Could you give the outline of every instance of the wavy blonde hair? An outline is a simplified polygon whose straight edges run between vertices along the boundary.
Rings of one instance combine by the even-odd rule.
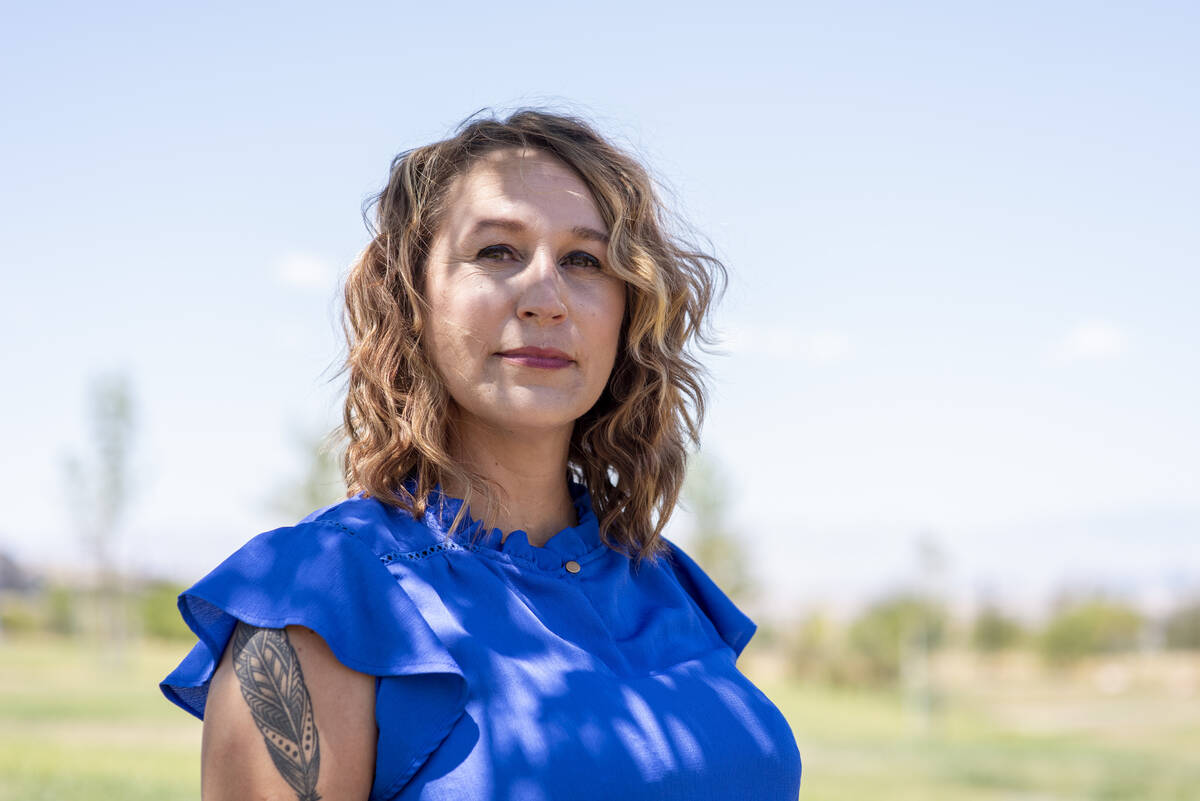
[[[723,263],[672,233],[669,217],[645,168],[634,158],[606,141],[585,120],[526,108],[502,120],[474,115],[461,124],[452,138],[402,153],[392,161],[388,183],[363,209],[372,238],[352,267],[345,284],[343,326],[347,341],[348,387],[340,433],[347,442],[342,468],[350,495],[363,492],[418,516],[425,514],[431,490],[449,482],[467,488],[453,532],[475,498],[484,500],[483,531],[491,529],[500,489],[451,457],[454,404],[421,341],[429,311],[423,293],[424,268],[452,183],[486,154],[502,148],[536,149],[554,156],[576,172],[588,188],[609,230],[608,265],[626,286],[626,309],[619,350],[608,384],[596,404],[576,422],[570,445],[568,475],[589,488],[604,543],[634,557],[656,559],[667,548],[660,535],[678,500],[684,479],[689,445],[697,445],[705,407],[704,370],[690,350],[710,344],[707,312],[727,279]]]

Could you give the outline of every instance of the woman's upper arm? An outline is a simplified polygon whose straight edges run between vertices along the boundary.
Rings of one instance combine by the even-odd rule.
[[[261,629],[239,622],[213,676],[205,708],[202,749],[202,796],[205,801],[254,798],[287,800],[366,801],[372,786],[377,736],[374,714],[375,678],[343,666],[319,635],[307,628]]]

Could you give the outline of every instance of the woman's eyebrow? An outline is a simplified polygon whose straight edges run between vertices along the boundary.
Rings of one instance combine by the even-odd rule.
[[[609,243],[609,238],[607,234],[587,226],[576,226],[572,228],[572,233],[577,237],[581,239],[592,241],[605,245]]]
[[[474,237],[488,229],[499,229],[515,233],[524,233],[529,229],[523,222],[514,219],[498,218],[486,218],[476,222],[467,233],[467,237]],[[571,232],[576,238],[597,242],[607,246],[609,239],[608,235],[591,227],[582,225],[572,227]]]

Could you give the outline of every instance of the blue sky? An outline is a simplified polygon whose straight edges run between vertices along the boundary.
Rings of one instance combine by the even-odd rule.
[[[760,580],[779,609],[817,601],[852,605],[911,576],[916,537],[933,536],[948,554],[946,581],[959,597],[1043,598],[1065,584],[1104,583],[1160,606],[1200,583],[1200,321],[1199,11],[1192,3],[1146,3],[1125,10],[1080,3],[884,3],[667,5],[465,4],[164,8],[162,4],[42,5],[11,11],[1,36],[0,314],[4,520],[0,547],[41,563],[79,560],[60,461],[86,442],[84,397],[91,375],[121,369],[132,375],[140,405],[137,497],[121,539],[125,563],[194,579],[253,533],[283,524],[267,501],[300,468],[292,435],[337,419],[337,279],[367,240],[359,212],[397,152],[444,136],[476,109],[544,105],[584,114],[647,161],[680,211],[731,268],[731,286],[716,316],[727,354],[707,359],[715,379],[704,448],[729,476],[732,520],[751,547]],[[686,514],[671,531],[686,543]]]

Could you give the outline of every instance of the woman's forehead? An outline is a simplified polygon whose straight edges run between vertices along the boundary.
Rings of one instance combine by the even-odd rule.
[[[457,178],[447,197],[447,222],[460,233],[476,228],[479,220],[511,219],[531,228],[535,223],[568,228],[584,227],[604,232],[606,227],[595,201],[583,180],[566,164],[554,156],[538,150],[513,148],[488,153]]]

